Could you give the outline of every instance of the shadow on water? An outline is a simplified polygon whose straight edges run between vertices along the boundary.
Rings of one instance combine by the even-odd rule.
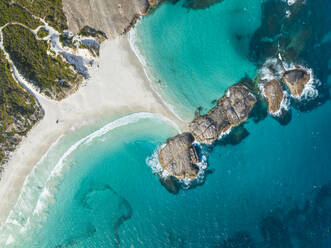
[[[165,189],[170,193],[175,194],[175,195],[179,193],[181,189],[187,189],[189,188],[191,190],[199,186],[201,186],[206,182],[206,178],[210,175],[214,173],[215,169],[207,169],[202,173],[204,173],[203,177],[201,179],[190,182],[189,186],[180,181],[174,177],[170,176],[165,178],[159,177],[160,182]]]
[[[249,132],[248,131],[244,126],[244,124],[242,124],[238,126],[233,128],[232,129],[230,133],[214,143],[212,147],[222,145],[222,146],[233,145],[237,145],[242,142],[245,138],[249,136]]]
[[[112,232],[114,236],[111,245],[113,247],[118,247],[120,244],[119,229],[123,223],[131,218],[133,210],[129,202],[123,197],[116,192],[111,186],[105,184],[103,185],[94,185],[89,188],[83,192],[79,192],[81,206],[85,209],[89,210],[93,215],[97,211],[93,205],[94,201],[90,199],[97,193],[104,192],[110,192],[113,196],[117,197],[119,201],[117,207],[117,212],[122,214],[111,223],[112,227]],[[97,228],[90,223],[85,234],[77,237],[72,237],[63,242],[63,244],[55,246],[55,248],[62,248],[71,247],[80,243],[83,243],[97,232]],[[102,206],[107,206],[107,202],[102,202]]]
[[[311,194],[312,198],[306,199],[305,204],[297,205],[288,209],[284,208],[272,210],[268,215],[262,217],[260,221],[259,228],[262,240],[254,240],[248,232],[240,231],[234,233],[234,235],[214,247],[221,248],[253,248],[257,247],[262,248],[324,248],[331,247],[331,184],[327,184],[317,189]]]
[[[182,2],[182,7],[189,9],[197,10],[200,9],[205,9],[210,7],[215,4],[223,2],[225,0],[186,0],[182,1],[178,0],[165,0],[165,2],[170,2],[173,4],[177,4],[178,2]]]
[[[319,96],[316,99],[307,101],[294,102],[293,106],[300,111],[306,112],[316,108],[324,103],[330,98],[329,85],[327,85],[328,77],[331,72],[331,68],[329,68],[329,60],[331,56],[331,14],[331,5],[329,0],[317,0],[311,1],[297,0],[296,3],[290,6],[285,1],[273,0],[266,0],[262,5],[262,16],[261,25],[254,34],[250,42],[250,60],[260,67],[265,62],[267,58],[277,58],[279,52],[283,58],[287,62],[305,65],[313,69],[315,78],[319,79],[321,83],[318,87]]]

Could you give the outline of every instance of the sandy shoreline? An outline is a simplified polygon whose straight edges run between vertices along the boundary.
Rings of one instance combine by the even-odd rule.
[[[180,129],[185,130],[187,126],[173,114],[151,88],[140,63],[130,47],[127,37],[121,37],[114,40],[107,41],[102,45],[100,56],[97,60],[96,65],[89,70],[91,78],[84,82],[80,89],[74,94],[60,102],[53,101],[37,95],[37,97],[45,111],[45,116],[28,134],[23,140],[14,153],[6,166],[0,182],[0,225],[4,223],[10,211],[16,202],[25,179],[31,171],[35,165],[47,151],[51,145],[63,134],[72,128],[80,127],[83,125],[91,124],[103,116],[109,117],[123,115],[136,112],[148,112],[160,114],[168,118],[179,126]]]

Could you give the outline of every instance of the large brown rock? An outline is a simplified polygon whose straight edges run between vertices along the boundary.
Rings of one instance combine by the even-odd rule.
[[[265,83],[264,88],[264,92],[266,99],[267,97],[268,105],[268,109],[271,114],[277,113],[280,109],[281,107],[281,103],[283,99],[284,95],[283,91],[282,86],[279,80],[275,79]]]
[[[256,102],[256,98],[243,84],[238,84],[229,88],[224,96],[220,99],[215,107],[209,111],[206,115],[200,116],[193,120],[189,125],[190,131],[196,140],[203,143],[207,144],[211,144],[218,139],[219,136],[230,128],[239,125],[247,120],[250,112]]]
[[[305,70],[300,68],[296,68],[296,69],[285,71],[283,75],[282,79],[289,89],[293,97],[300,97],[302,94],[306,84],[309,82],[310,78],[310,74]]]
[[[192,179],[196,177],[199,171],[197,165],[200,161],[197,150],[192,144],[194,140],[193,136],[189,133],[184,133],[176,136],[172,138],[168,139],[164,147],[160,150],[159,155],[159,161],[163,169],[167,171],[170,175],[175,177],[179,179]]]
[[[146,14],[150,8],[150,4],[155,4],[155,1],[141,0],[100,0],[96,1],[92,0],[63,0],[64,11],[68,21],[69,30],[77,34],[84,26],[89,26],[95,29],[104,31],[108,38],[112,39],[128,31],[131,26],[133,26],[140,16]]]

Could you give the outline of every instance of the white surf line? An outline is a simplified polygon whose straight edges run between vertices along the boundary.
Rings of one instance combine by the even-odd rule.
[[[33,191],[28,188],[35,175],[38,168],[45,159],[50,151],[55,147],[63,136],[60,136],[51,146],[36,164],[31,173],[27,176],[25,180],[19,196],[14,206],[11,210],[1,229],[2,236],[0,242],[11,243],[15,241],[14,233],[20,234],[28,230],[29,226],[40,219],[30,219],[34,216],[39,217],[43,217],[42,214],[49,204],[53,196],[56,189],[54,186],[54,180],[55,180],[62,176],[63,169],[66,165],[65,162],[68,157],[83,144],[88,144],[93,140],[106,134],[117,128],[138,122],[139,121],[145,119],[152,119],[160,120],[175,128],[178,133],[180,130],[176,123],[162,115],[148,112],[138,112],[124,116],[109,123],[76,142],[72,145],[69,148],[60,158],[50,172],[45,180],[38,180],[39,184],[34,189],[40,188],[40,192]],[[24,214],[31,214],[28,216],[23,216],[27,218],[25,220],[22,215],[20,208],[25,206],[26,199],[31,200],[31,194],[35,193],[38,193],[36,202],[30,206],[31,208]],[[22,219],[25,223],[21,223]]]
[[[131,49],[137,58],[141,65],[143,69],[145,75],[149,83],[149,85],[154,94],[155,94],[170,112],[176,116],[180,121],[184,121],[176,111],[175,112],[175,107],[166,101],[158,91],[155,86],[154,84],[155,84],[154,80],[152,80],[147,70],[147,63],[139,48],[136,44],[137,39],[136,34],[136,30],[135,30],[140,21],[142,17],[140,17],[134,28],[130,29],[128,33],[128,39]]]

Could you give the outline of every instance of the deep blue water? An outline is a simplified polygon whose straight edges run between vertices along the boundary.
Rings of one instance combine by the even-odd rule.
[[[271,39],[279,42],[282,53],[287,53],[289,60],[311,66],[320,82],[318,99],[299,102],[292,101],[290,117],[285,125],[268,115],[258,120],[251,118],[241,127],[237,128],[212,147],[204,147],[208,152],[208,168],[204,183],[191,189],[181,189],[178,194],[171,194],[162,185],[146,161],[167,138],[175,135],[176,131],[167,124],[156,119],[146,119],[117,128],[79,147],[65,160],[66,170],[57,187],[53,199],[37,224],[33,223],[33,229],[16,236],[19,241],[17,247],[180,247],[265,248],[331,248],[331,103],[329,99],[330,89],[330,38],[331,24],[327,9],[331,7],[327,1],[318,0],[314,2],[308,0],[294,22],[273,16],[286,11],[289,7],[281,1],[271,0],[262,5],[260,1],[235,1],[225,0],[203,9],[190,9],[182,6],[184,2],[164,4],[151,15],[143,19],[137,30],[139,39],[147,41],[141,47],[150,67],[166,86],[165,98],[178,109],[179,113],[187,111],[185,118],[192,116],[195,108],[201,105],[207,108],[214,97],[220,97],[226,88],[236,82],[246,73],[251,76],[267,56],[275,56]],[[246,33],[242,56],[232,49],[230,30],[232,24],[239,33]],[[303,20],[315,31],[300,41],[293,33],[299,33]],[[288,35],[305,48],[293,50],[288,40]],[[309,11],[317,8],[317,2],[325,6],[316,16]],[[64,153],[55,148],[56,162]],[[77,137],[65,142],[68,147],[77,141]],[[189,61],[192,62],[192,73],[188,74]],[[254,21],[250,22],[253,16],[244,13],[254,11]],[[222,24],[223,29],[219,35],[217,27]],[[159,31],[163,36],[152,35]],[[233,64],[239,65],[232,72]],[[291,9],[293,16],[297,9]],[[271,52],[265,55],[262,50]],[[220,50],[215,51],[218,43]]]

